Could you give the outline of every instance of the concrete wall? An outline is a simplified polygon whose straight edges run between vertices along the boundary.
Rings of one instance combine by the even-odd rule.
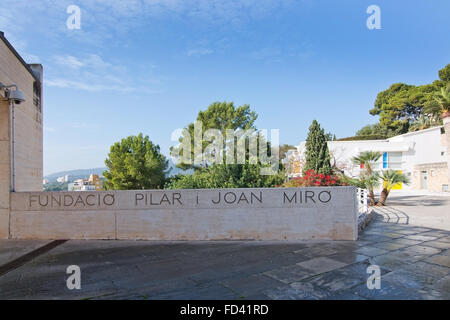
[[[446,150],[445,154],[447,159],[448,177],[449,186],[450,188],[450,117],[446,117],[443,119],[445,134]]]
[[[13,84],[17,84],[20,90],[24,92],[26,98],[25,102],[15,106],[15,119],[14,123],[15,133],[15,161],[16,191],[38,191],[42,190],[43,163],[43,148],[42,113],[33,103],[33,85],[36,80],[31,73],[4,42],[0,40],[0,81],[6,85]],[[0,115],[3,117],[8,114],[5,112]]]
[[[26,101],[14,107],[15,113],[14,127],[15,131],[14,139],[15,159],[15,181],[16,191],[42,191],[43,146],[42,139],[42,112],[33,104],[33,86],[36,81],[41,82],[33,76],[32,72],[16,54],[2,34],[0,34],[0,81],[5,85],[16,84],[25,95]],[[11,172],[10,157],[10,105],[3,97],[3,91],[0,91],[0,238],[7,238],[9,225],[10,179]]]
[[[9,126],[9,111],[8,102],[0,100],[0,239],[8,238],[9,228],[9,212],[10,202],[9,204],[10,196],[10,161]]]
[[[160,240],[208,240],[231,239],[280,240],[320,239],[343,240],[357,240],[357,215],[356,192],[354,187],[338,187],[326,188],[309,188],[225,189],[191,190],[164,190],[93,192],[20,192],[11,194],[11,206],[10,237],[14,239],[137,239]]]

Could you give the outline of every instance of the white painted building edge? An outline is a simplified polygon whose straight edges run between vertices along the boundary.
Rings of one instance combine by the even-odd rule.
[[[329,141],[328,146],[330,153],[332,165],[334,164],[343,170],[345,174],[351,177],[358,177],[361,171],[360,167],[352,162],[352,158],[362,152],[367,151],[375,151],[391,153],[401,153],[401,159],[398,166],[394,168],[387,167],[383,169],[383,159],[382,157],[374,167],[379,170],[386,169],[393,169],[400,170],[407,175],[411,175],[417,165],[444,163],[448,162],[447,148],[445,140],[445,134],[442,133],[443,126],[437,126],[426,129],[407,133],[382,140],[364,140],[342,141]],[[286,158],[301,161],[305,161],[306,141],[302,141],[299,145],[296,150],[289,150]],[[301,175],[301,173],[291,175],[291,177]],[[409,189],[408,184],[404,188]]]

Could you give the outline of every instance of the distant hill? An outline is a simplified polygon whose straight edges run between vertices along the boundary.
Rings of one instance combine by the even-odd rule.
[[[101,177],[103,173],[107,168],[103,167],[101,168],[81,169],[64,171],[53,173],[43,177],[51,182],[55,182],[57,178],[67,175],[69,175],[70,182],[77,179],[85,179],[89,178],[90,174],[97,174]],[[173,168],[170,172],[170,176],[176,175],[180,173],[187,174],[192,174],[194,170],[189,170],[183,171],[182,169],[175,167],[175,165],[169,158],[169,168]]]

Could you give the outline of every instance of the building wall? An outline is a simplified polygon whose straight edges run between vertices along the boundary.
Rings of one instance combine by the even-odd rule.
[[[443,162],[447,162],[446,155],[446,144],[441,133],[441,127],[437,127],[428,129],[417,132],[409,133],[388,139],[389,141],[411,143],[413,144],[413,149],[403,153],[402,159],[403,163],[402,166],[404,171],[413,172],[416,165],[427,164],[431,164]],[[444,155],[440,154],[444,151]]]
[[[14,107],[15,113],[14,129],[15,129],[14,141],[15,151],[15,186],[16,191],[42,191],[43,164],[43,149],[42,114],[33,103],[33,86],[36,80],[30,71],[14,53],[4,40],[3,35],[0,35],[0,81],[5,85],[16,84],[25,95],[26,101]],[[10,107],[8,102],[3,100],[3,91],[1,91],[0,104],[0,238],[6,237],[9,223],[10,181]],[[34,68],[41,68],[38,64]]]
[[[338,141],[329,141],[328,146],[330,153],[332,165],[336,165],[339,169],[343,170],[346,175],[353,177],[358,177],[361,171],[360,167],[352,162],[353,157],[364,151],[374,151],[385,152],[393,156],[390,152],[401,153],[401,162],[396,167],[392,166],[392,169],[398,170],[410,178],[411,184],[402,184],[400,189],[423,189],[424,187],[422,180],[423,171],[427,171],[427,189],[434,191],[442,191],[444,185],[449,185],[449,153],[448,149],[450,144],[450,121],[446,124],[449,128],[445,130],[446,134],[442,134],[442,127],[437,127],[409,133],[383,140]],[[305,141],[298,146],[296,154],[289,154],[300,163],[305,157]],[[383,157],[373,166],[373,170],[382,170]]]
[[[450,117],[445,117],[443,120],[444,124],[445,136],[445,143],[447,148],[446,151],[447,160],[448,176],[448,180],[450,185]]]
[[[425,189],[432,191],[439,192],[443,192],[443,186],[446,185],[448,186],[448,170],[446,161],[441,163],[429,164],[415,165],[411,180],[411,188],[417,190],[421,189]],[[424,177],[426,174],[426,187],[424,184]]]
[[[8,103],[4,101],[0,101],[0,239],[8,237],[9,219],[10,198],[9,194],[10,190],[10,161],[9,163],[10,155],[9,132],[9,110]]]
[[[416,190],[426,189],[432,191],[440,192],[443,191],[443,185],[448,185],[447,150],[445,135],[441,131],[441,127],[435,127],[417,132],[409,133],[388,139],[391,141],[398,142],[413,143],[413,148],[408,151],[403,153],[402,158],[402,171],[410,178],[411,182],[406,188]],[[422,182],[426,174],[427,183]]]

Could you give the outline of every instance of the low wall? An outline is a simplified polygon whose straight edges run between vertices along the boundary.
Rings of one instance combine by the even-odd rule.
[[[357,215],[356,192],[354,187],[334,187],[326,188],[266,188],[242,189],[173,190],[112,191],[98,192],[25,192],[11,193],[10,238],[19,239],[136,239],[159,240],[222,240],[227,239],[288,240],[320,239],[343,240],[357,240]]]

